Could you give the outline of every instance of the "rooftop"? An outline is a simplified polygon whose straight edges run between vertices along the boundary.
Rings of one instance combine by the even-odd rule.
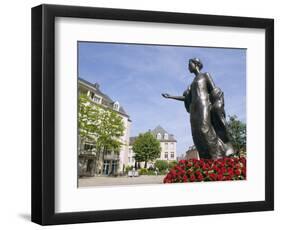
[[[160,141],[167,141],[176,142],[176,139],[175,139],[173,134],[168,133],[164,128],[159,125],[154,129],[150,131],[150,132],[155,135],[156,139],[157,137],[157,135],[160,134],[161,136]],[[165,140],[165,134],[169,135],[168,136],[167,140],[166,138]]]
[[[155,138],[159,140],[161,142],[177,142],[173,134],[168,133],[166,130],[159,125],[155,128],[156,129],[150,130],[147,131],[153,134]],[[138,137],[130,137],[130,145],[132,145],[136,139]],[[166,140],[165,138],[165,134],[167,135]],[[158,139],[157,137],[158,134],[161,134],[158,137]]]
[[[100,87],[98,83],[94,83],[88,82],[88,81],[81,78],[78,78],[78,81],[79,83],[84,85],[85,86],[95,94],[101,97],[102,97],[102,102],[101,104],[105,106],[113,109],[113,104],[114,106],[115,101],[114,101],[107,95],[100,90]],[[120,104],[119,111],[116,111],[127,117],[129,117],[129,116],[122,106]]]

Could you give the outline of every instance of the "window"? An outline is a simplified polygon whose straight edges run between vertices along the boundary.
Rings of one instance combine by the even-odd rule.
[[[170,149],[173,150],[174,150],[174,143],[170,143]]]
[[[174,152],[171,152],[171,155],[170,156],[172,160],[175,156],[174,157]]]
[[[97,96],[94,92],[88,91],[88,96],[95,102],[100,104],[101,102],[101,97]]]
[[[157,139],[160,140],[161,138],[161,134],[159,132],[157,135]]]
[[[119,106],[120,108],[119,104],[120,103],[116,101],[113,105],[113,109],[119,111]]]
[[[165,159],[168,159],[168,152],[165,152],[165,157],[164,155]]]
[[[93,101],[97,103],[101,103],[101,98],[100,98],[96,96],[95,95],[92,99]]]
[[[91,99],[93,99],[95,95],[93,92],[90,92],[89,94]]]
[[[168,134],[166,132],[164,135],[164,139],[167,140],[168,140]]]
[[[87,151],[92,151],[94,147],[94,145],[92,144],[86,144],[88,143],[84,144],[84,150]]]
[[[108,175],[109,173],[109,167],[110,161],[108,160],[104,160],[103,165],[103,174]]]
[[[168,150],[168,143],[165,143],[165,150]]]

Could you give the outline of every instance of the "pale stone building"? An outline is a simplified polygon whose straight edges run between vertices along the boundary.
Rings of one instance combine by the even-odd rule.
[[[109,152],[105,153],[103,158],[96,162],[96,158],[95,145],[94,141],[84,141],[82,144],[78,133],[78,142],[79,170],[79,176],[88,175],[115,175],[123,172],[124,168],[128,164],[129,142],[131,122],[129,115],[125,111],[118,101],[114,101],[107,95],[102,92],[98,83],[93,84],[87,81],[82,79],[78,79],[78,91],[80,95],[80,93],[87,94],[91,98],[93,102],[100,105],[105,108],[109,108],[115,111],[122,117],[125,128],[124,135],[120,139],[122,146],[119,153]],[[92,167],[97,164],[97,169]]]
[[[200,159],[199,154],[195,146],[196,145],[191,145],[193,146],[190,146],[186,152],[185,159],[187,160],[191,159],[195,159],[199,160]]]
[[[160,157],[156,160],[163,160],[172,161],[177,160],[177,145],[176,147],[177,142],[173,134],[168,133],[167,131],[160,126],[158,126],[154,129],[148,131],[153,134],[155,137],[160,143],[161,148],[161,152]],[[135,163],[134,156],[135,154],[132,149],[132,144],[133,146],[134,140],[138,137],[131,137],[130,140],[129,150],[128,159],[128,165],[133,166],[135,166],[136,161]],[[148,167],[154,163],[152,162],[148,162]]]
[[[167,131],[160,126],[157,126],[156,128],[151,131],[150,131],[156,138],[156,139],[160,141],[161,149],[161,154],[159,159],[162,160],[167,160],[172,161],[177,159],[177,151],[176,146],[177,142],[173,134],[168,133]]]

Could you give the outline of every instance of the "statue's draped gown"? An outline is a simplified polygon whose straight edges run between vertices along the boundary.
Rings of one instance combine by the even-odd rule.
[[[233,148],[229,142],[226,127],[224,107],[223,94],[221,90],[215,86],[210,76],[206,73],[199,73],[194,79],[191,85],[184,93],[185,101],[184,101],[186,109],[190,114],[190,121],[193,139],[195,145],[199,153],[200,158],[211,159],[217,159],[233,153]]]

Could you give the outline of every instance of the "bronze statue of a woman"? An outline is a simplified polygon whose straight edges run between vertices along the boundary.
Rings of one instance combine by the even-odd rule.
[[[202,62],[197,58],[189,60],[188,67],[190,72],[195,74],[193,81],[189,87],[184,91],[183,96],[171,96],[168,94],[162,94],[163,97],[176,100],[183,101],[187,112],[190,113],[190,120],[193,140],[200,157],[200,158],[211,159],[216,159],[228,156],[234,153],[234,150],[230,142],[227,130],[224,106],[224,95],[220,88],[216,87],[209,73],[204,73],[200,72],[203,67]]]

